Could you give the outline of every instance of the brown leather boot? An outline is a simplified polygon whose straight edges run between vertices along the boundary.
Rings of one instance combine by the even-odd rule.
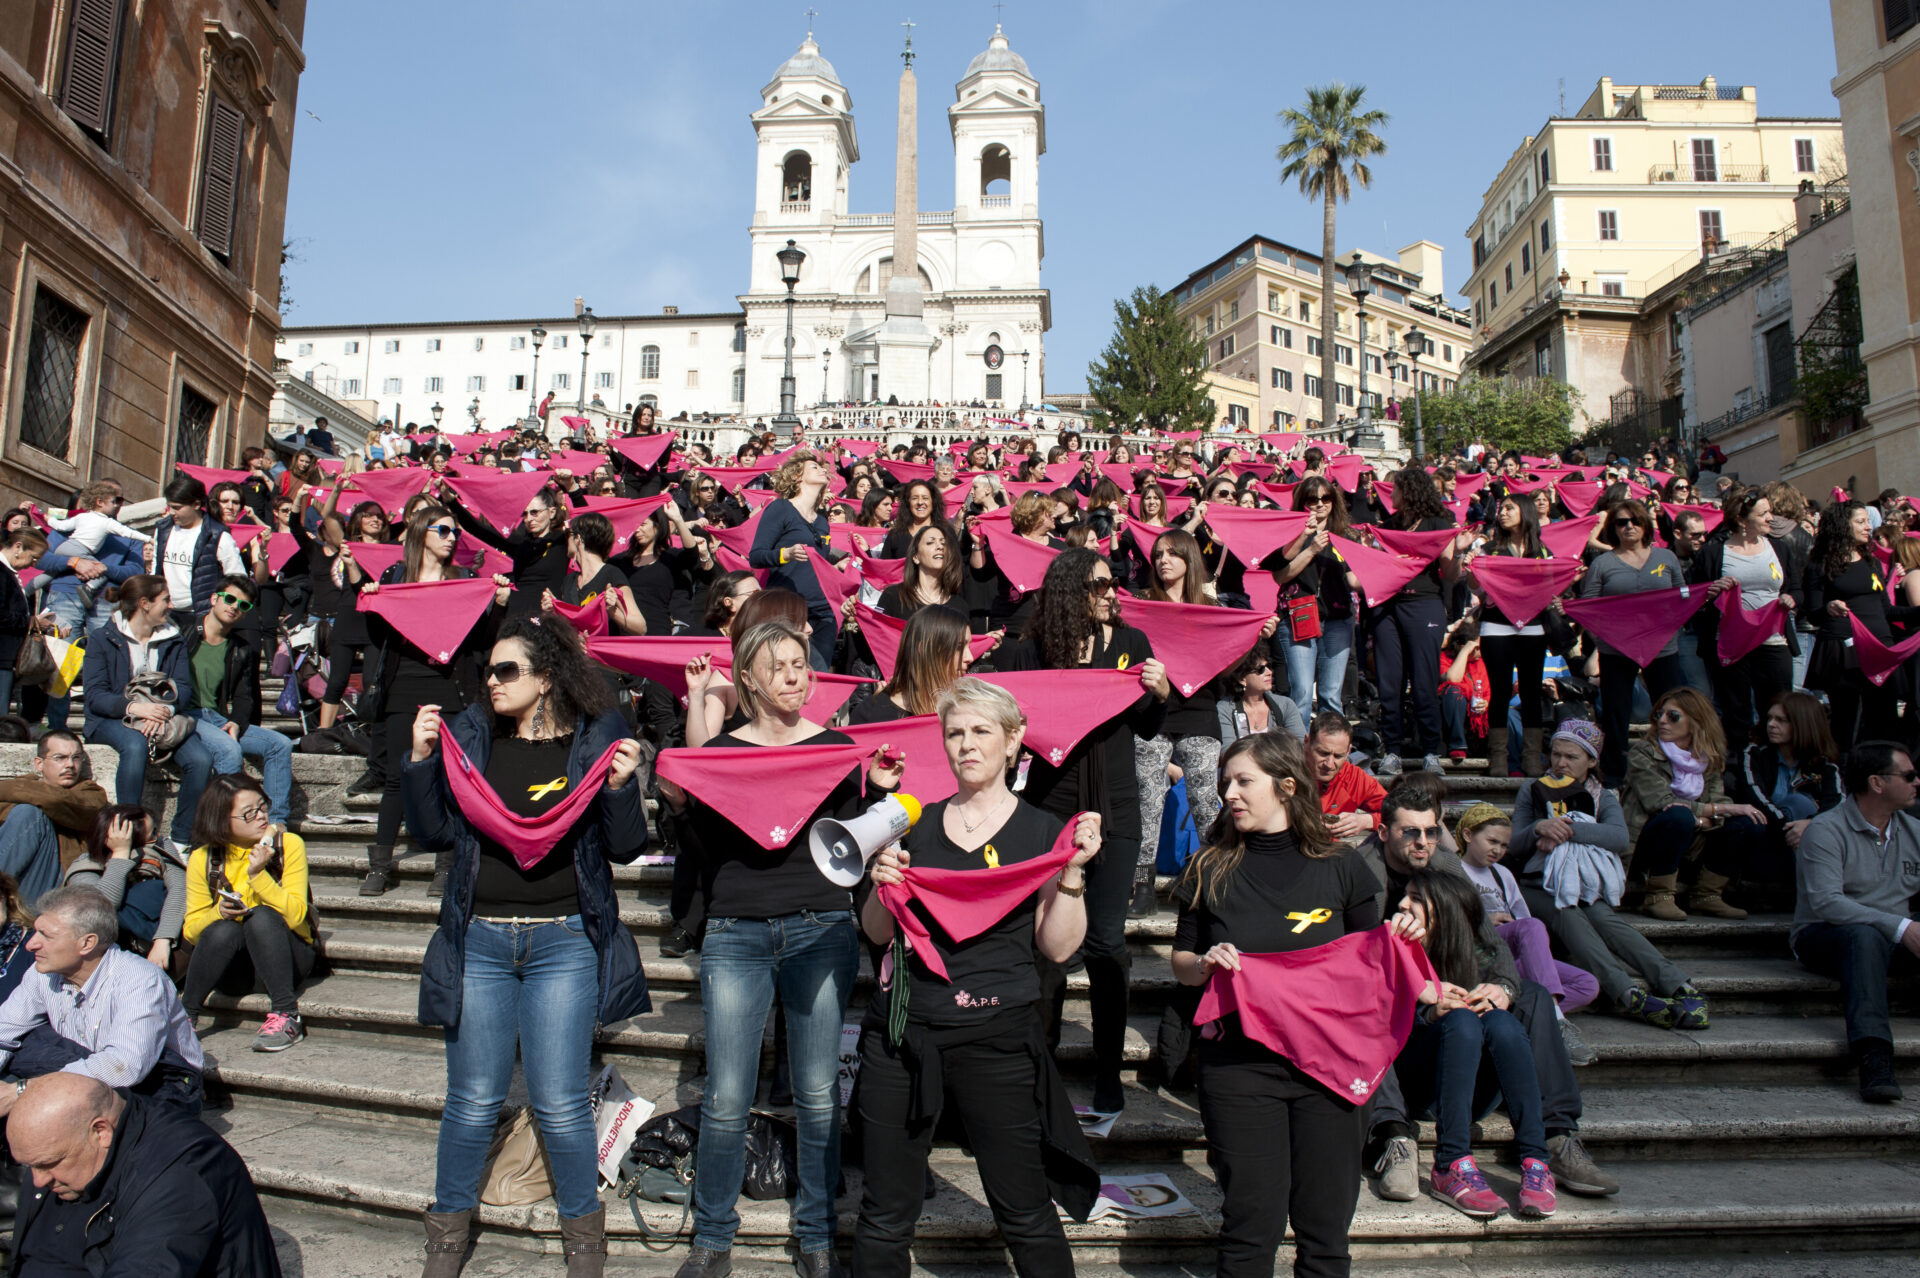
[[[567,1278],[602,1278],[606,1264],[605,1207],[589,1215],[560,1221]]]
[[[1545,770],[1544,731],[1542,727],[1530,727],[1523,730],[1522,764],[1521,775],[1532,778],[1542,776]]]
[[[1677,904],[1675,900],[1678,886],[1678,877],[1677,873],[1658,876],[1651,876],[1647,879],[1645,896],[1641,906],[1641,912],[1650,917],[1666,921],[1684,921],[1689,917]]]
[[[469,1211],[446,1213],[427,1212],[424,1216],[427,1237],[425,1262],[421,1278],[459,1278],[467,1253],[471,1225],[475,1212]]]
[[[1509,770],[1509,731],[1503,724],[1490,724],[1486,738],[1488,762],[1487,775],[1491,777],[1507,777],[1512,775]]]
[[[1722,893],[1732,880],[1724,876],[1703,870],[1699,874],[1689,897],[1687,907],[1692,913],[1726,919],[1743,919],[1748,917],[1748,912],[1725,902]]]

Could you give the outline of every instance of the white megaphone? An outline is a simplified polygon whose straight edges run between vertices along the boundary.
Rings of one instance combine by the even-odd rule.
[[[810,849],[817,866],[827,879],[838,886],[851,888],[860,881],[871,858],[908,831],[921,815],[921,803],[911,795],[902,793],[889,796],[846,823],[826,818],[815,824],[810,835]]]

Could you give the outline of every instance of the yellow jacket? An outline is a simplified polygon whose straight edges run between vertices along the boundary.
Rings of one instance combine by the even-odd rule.
[[[284,845],[283,863],[278,881],[264,871],[249,875],[246,868],[252,849],[229,845],[224,850],[224,879],[246,908],[263,906],[280,912],[293,932],[311,943],[312,935],[308,914],[308,871],[302,838],[289,833],[282,836]],[[202,846],[191,853],[187,870],[187,903],[183,939],[194,943],[207,926],[221,918],[217,900],[208,881],[208,847]]]

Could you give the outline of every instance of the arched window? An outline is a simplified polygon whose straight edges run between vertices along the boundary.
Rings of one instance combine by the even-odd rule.
[[[1011,199],[1011,157],[1008,148],[1000,144],[992,144],[985,148],[980,157],[980,193],[983,197],[996,196]]]
[[[811,200],[811,182],[812,164],[810,156],[805,151],[795,151],[787,156],[783,163],[782,190],[782,202],[787,205],[805,204]]]
[[[641,349],[640,379],[647,381],[658,380],[660,375],[660,348],[655,345],[647,345]]]

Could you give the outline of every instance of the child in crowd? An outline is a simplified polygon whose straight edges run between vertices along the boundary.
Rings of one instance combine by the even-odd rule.
[[[1485,914],[1514,956],[1522,977],[1540,984],[1552,994],[1563,1037],[1578,1037],[1578,1032],[1565,1018],[1564,1013],[1589,1005],[1599,994],[1599,983],[1590,973],[1554,959],[1546,924],[1532,916],[1514,874],[1501,863],[1507,853],[1512,831],[1510,818],[1494,805],[1482,802],[1468,809],[1457,822],[1463,868],[1479,893]],[[1569,1040],[1569,1054],[1578,1064],[1593,1054],[1574,1050],[1575,1044]]]
[[[1466,759],[1471,745],[1485,742],[1489,728],[1489,709],[1492,697],[1488,672],[1481,654],[1477,625],[1463,619],[1448,636],[1443,646],[1443,669],[1438,691],[1449,756],[1456,760]]]
[[[64,534],[63,551],[75,557],[97,558],[109,537],[118,535],[138,543],[151,542],[151,535],[137,530],[96,509],[83,509],[64,517],[54,517],[38,511],[37,507],[29,506],[51,528]],[[101,577],[92,582],[82,581],[77,589],[82,599],[90,607],[97,584],[105,585],[105,578]]]

